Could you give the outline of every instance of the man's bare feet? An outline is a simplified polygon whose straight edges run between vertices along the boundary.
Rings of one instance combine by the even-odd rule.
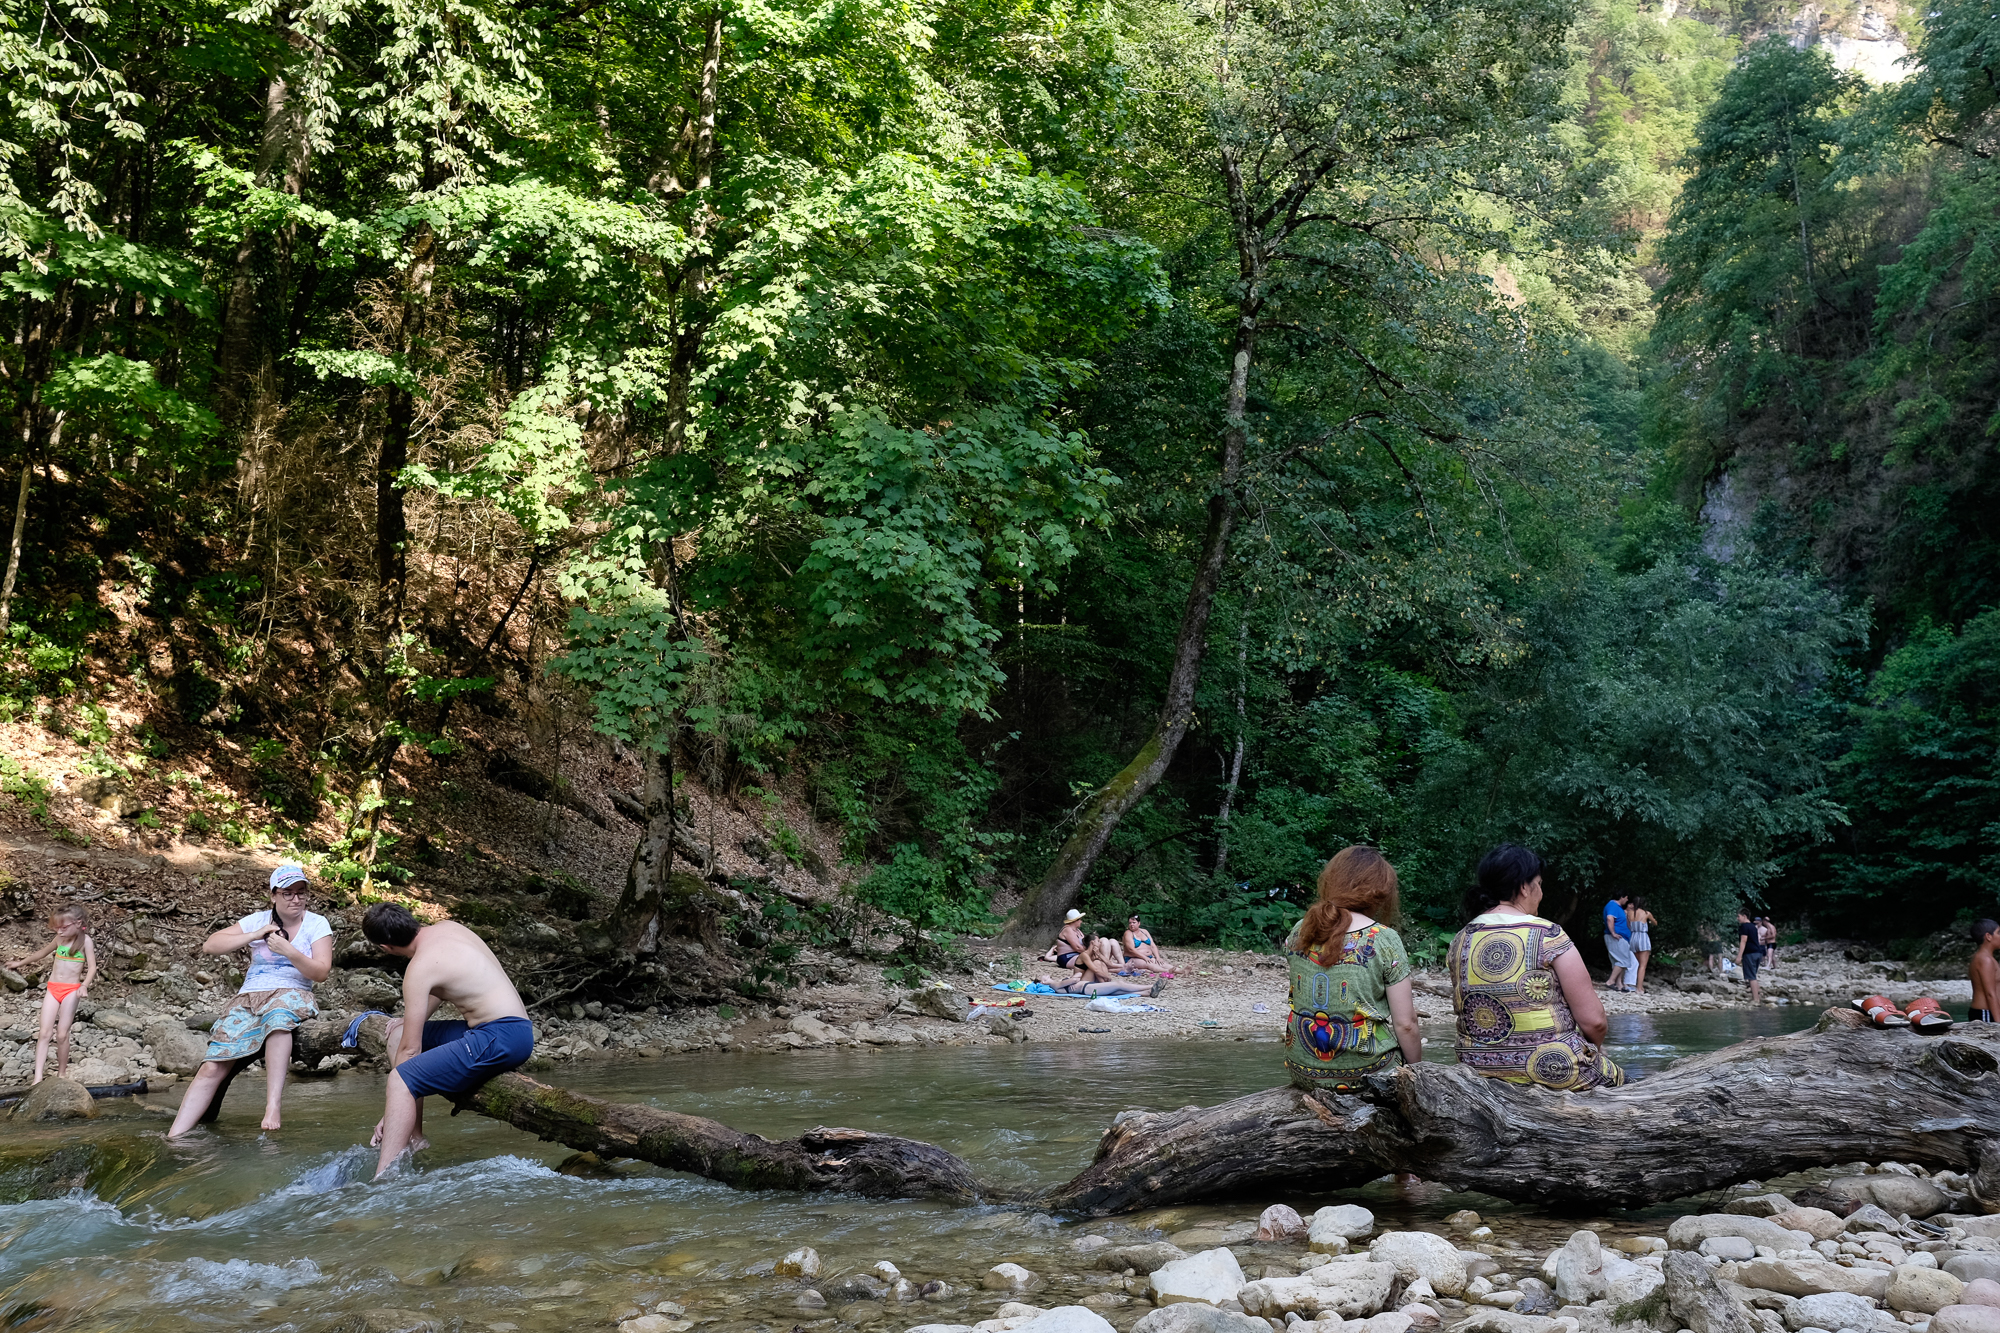
[[[266,1114],[260,1123],[260,1128],[265,1131],[275,1131],[281,1128],[281,1119],[278,1113],[272,1112]]]

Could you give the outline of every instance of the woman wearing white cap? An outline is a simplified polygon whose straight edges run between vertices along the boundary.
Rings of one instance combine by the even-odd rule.
[[[303,868],[287,862],[270,876],[271,906],[211,935],[201,948],[207,954],[224,954],[248,947],[252,958],[237,996],[212,1029],[206,1060],[191,1080],[168,1137],[184,1135],[198,1122],[212,1119],[219,1092],[241,1067],[262,1053],[266,1068],[266,1106],[261,1129],[280,1129],[280,1105],[292,1050],[292,1031],[317,1014],[311,987],[331,975],[334,937],[325,917],[305,910],[311,891]]]

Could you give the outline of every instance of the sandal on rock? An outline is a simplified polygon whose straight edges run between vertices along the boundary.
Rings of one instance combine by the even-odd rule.
[[[1904,1011],[1912,1027],[1921,1035],[1937,1035],[1950,1030],[1953,1025],[1953,1019],[1934,998],[1926,996],[1913,1001]]]
[[[1890,1000],[1880,995],[1871,995],[1855,1003],[1875,1026],[1882,1028],[1898,1028],[1910,1026],[1910,1019],[1897,1009]]]

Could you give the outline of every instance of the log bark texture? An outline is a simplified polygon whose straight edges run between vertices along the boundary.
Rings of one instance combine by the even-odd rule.
[[[972,1200],[980,1194],[970,1169],[961,1159],[926,1142],[852,1129],[819,1127],[790,1140],[772,1141],[702,1117],[596,1098],[544,1084],[517,1072],[500,1076],[456,1101],[458,1107],[510,1123],[542,1138],[605,1157],[633,1158],[744,1188],[847,1192],[866,1196]]]
[[[1851,1027],[1851,1014],[1834,1009],[1815,1031],[1752,1041],[1678,1062],[1667,1071],[1623,1088],[1570,1095],[1486,1079],[1459,1065],[1422,1064],[1375,1077],[1360,1097],[1277,1088],[1206,1109],[1121,1116],[1104,1137],[1092,1166],[1037,1201],[1054,1211],[1101,1215],[1222,1196],[1329,1190],[1357,1185],[1392,1170],[1513,1200],[1553,1205],[1640,1206],[1808,1167],[1886,1159],[1977,1172],[1988,1145],[2000,1140],[2000,1026],[1968,1023],[1941,1037]]]

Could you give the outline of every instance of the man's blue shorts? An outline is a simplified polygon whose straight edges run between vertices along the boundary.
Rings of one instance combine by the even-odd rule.
[[[435,1094],[450,1095],[473,1090],[491,1078],[519,1067],[531,1056],[534,1044],[534,1026],[525,1018],[506,1017],[473,1028],[463,1021],[430,1021],[424,1025],[422,1053],[406,1061],[396,1069],[412,1095],[418,1098]]]

